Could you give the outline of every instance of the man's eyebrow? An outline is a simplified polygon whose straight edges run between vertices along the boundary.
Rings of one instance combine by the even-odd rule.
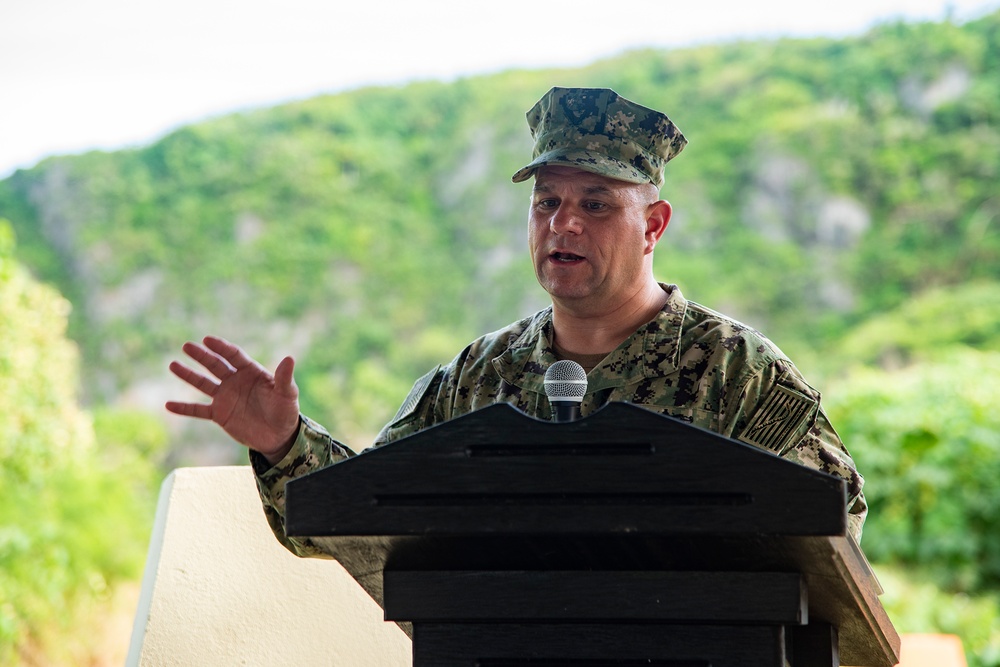
[[[584,194],[589,195],[602,195],[611,196],[615,195],[615,191],[605,186],[599,185],[592,185],[584,188]],[[538,183],[537,180],[533,187],[533,192],[550,193],[553,189],[544,183]]]

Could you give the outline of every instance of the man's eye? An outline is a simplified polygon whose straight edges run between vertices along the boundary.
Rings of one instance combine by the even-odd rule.
[[[536,206],[547,208],[557,206],[558,204],[557,200],[553,199],[542,199],[537,202]]]
[[[586,208],[591,211],[598,211],[602,210],[606,208],[606,204],[602,202],[587,202],[585,205]]]

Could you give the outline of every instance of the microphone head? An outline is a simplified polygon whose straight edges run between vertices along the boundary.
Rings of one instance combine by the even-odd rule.
[[[550,366],[547,370],[544,377],[544,386],[545,392],[550,401],[570,401],[580,403],[586,393],[588,384],[585,371],[581,365],[571,360],[559,360]]]

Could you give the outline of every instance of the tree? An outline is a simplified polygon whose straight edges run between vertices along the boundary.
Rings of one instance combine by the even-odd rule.
[[[896,370],[863,369],[854,372],[824,399],[831,417],[866,479],[865,493],[871,508],[863,540],[866,553],[875,561],[899,563],[924,569],[946,590],[971,593],[1000,588],[1000,432],[1000,416],[994,407],[1000,402],[1000,353],[954,346],[933,359]]]
[[[45,651],[51,661],[79,664],[77,643],[64,641],[83,618],[83,612],[107,597],[116,580],[137,576],[141,569],[152,511],[149,489],[155,488],[156,468],[149,443],[158,439],[147,437],[146,457],[135,456],[125,444],[99,448],[90,416],[77,403],[78,351],[65,335],[70,304],[53,289],[36,281],[14,260],[14,237],[10,225],[0,218],[0,377],[0,625],[0,664],[17,664],[25,651]]]

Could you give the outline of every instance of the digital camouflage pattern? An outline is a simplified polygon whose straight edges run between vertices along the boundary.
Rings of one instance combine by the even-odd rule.
[[[534,144],[532,162],[515,173],[512,179],[515,183],[527,180],[537,168],[547,164],[568,166],[633,183],[652,183],[658,187],[663,185],[665,164],[683,149],[688,141],[666,115],[625,99],[612,90],[601,88],[555,88],[544,95],[526,115]]]
[[[585,417],[609,402],[632,403],[767,450],[789,460],[842,478],[848,481],[849,530],[859,541],[867,509],[862,490],[864,481],[820,405],[820,395],[805,382],[793,364],[770,341],[751,328],[686,299],[675,286],[663,285],[669,297],[656,319],[642,326],[588,374],[588,389],[581,406],[581,416]],[[501,401],[546,421],[553,416],[543,385],[545,370],[558,359],[553,348],[551,307],[474,341],[448,365],[434,369],[417,382],[395,417],[378,436],[374,446],[382,446],[433,425]],[[252,453],[267,517],[278,539],[299,556],[322,556],[321,552],[307,540],[287,538],[283,530],[284,486],[289,480],[351,456],[352,452],[307,419],[290,454],[270,470],[262,456]]]

